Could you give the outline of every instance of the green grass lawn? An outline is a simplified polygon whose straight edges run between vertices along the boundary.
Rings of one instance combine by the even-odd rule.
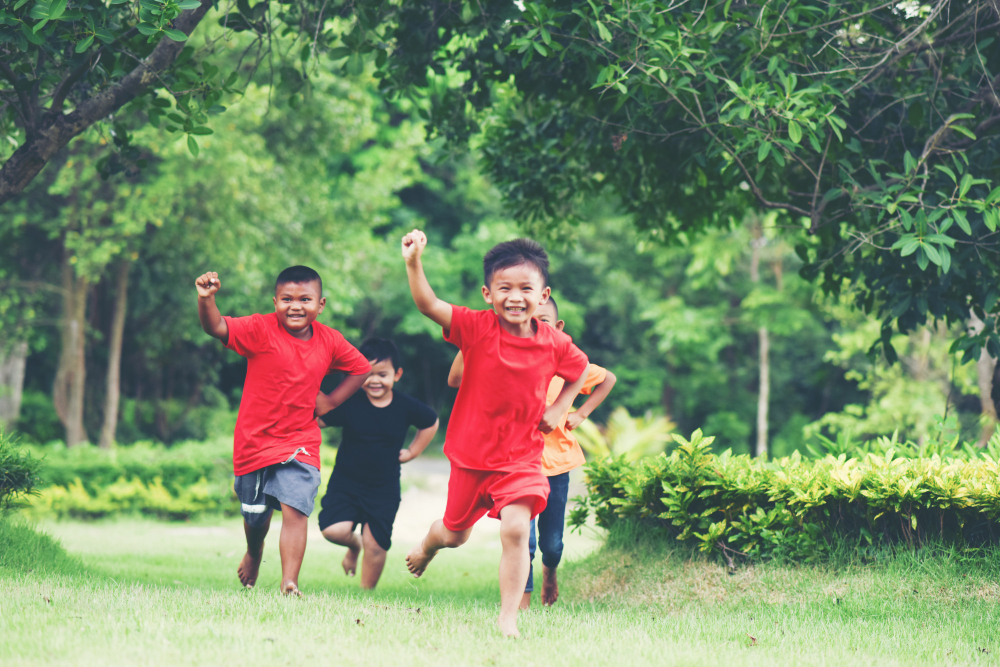
[[[276,539],[269,540],[259,587],[252,591],[239,590],[234,571],[242,549],[239,519],[195,524],[168,524],[138,520],[44,525],[83,566],[48,560],[33,571],[0,564],[0,662],[3,666],[60,664],[147,665],[199,664],[282,665],[287,664],[606,665],[980,665],[1000,663],[1000,556],[964,560],[952,554],[885,558],[868,565],[813,566],[768,564],[746,567],[731,575],[713,561],[685,558],[649,543],[620,536],[610,545],[563,567],[563,597],[555,607],[521,614],[522,640],[502,640],[494,628],[499,598],[496,580],[499,546],[485,542],[442,554],[421,580],[413,580],[403,569],[406,544],[394,547],[380,588],[364,594],[338,568],[342,550],[311,541],[301,577],[305,600],[279,597]]]

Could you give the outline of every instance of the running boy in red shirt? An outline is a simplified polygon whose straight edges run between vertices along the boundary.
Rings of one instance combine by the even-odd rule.
[[[568,502],[569,472],[585,463],[583,451],[571,431],[580,425],[605,399],[616,382],[616,377],[611,371],[590,363],[581,393],[591,395],[578,410],[564,414],[558,427],[544,435],[545,444],[541,459],[542,472],[548,480],[550,491],[546,508],[537,517],[538,538],[537,543],[543,553],[542,604],[550,607],[558,598],[557,567],[561,561],[566,507]],[[546,303],[539,306],[536,312],[536,319],[562,332],[566,323],[558,317],[558,306],[554,297],[550,295]],[[449,386],[458,388],[461,384],[464,371],[463,357],[460,351],[454,361],[448,377]],[[562,378],[554,377],[549,386],[546,398],[547,404],[554,402],[564,386]],[[520,608],[529,609],[534,584],[532,570],[529,566],[529,573]],[[536,547],[535,528],[536,520],[532,520],[529,531],[529,561],[533,562]]]
[[[280,272],[275,285],[274,313],[235,318],[221,316],[214,297],[222,285],[214,271],[196,278],[199,318],[204,331],[248,359],[248,369],[234,436],[234,488],[240,500],[248,549],[236,571],[242,584],[249,589],[255,585],[273,510],[282,511],[283,519],[279,543],[282,568],[281,592],[301,596],[297,584],[307,538],[307,524],[320,481],[320,431],[313,414],[329,412],[355,393],[370,373],[370,364],[338,331],[314,321],[325,307],[320,276],[311,268],[296,265]],[[348,375],[329,396],[319,392],[323,377],[338,370]]]
[[[485,255],[483,297],[492,310],[475,311],[438,300],[424,273],[420,259],[428,239],[417,229],[403,237],[402,246],[411,292],[419,311],[443,327],[445,339],[461,349],[468,371],[468,380],[461,385],[449,422],[444,451],[452,464],[444,519],[435,522],[423,540],[407,555],[407,568],[418,578],[440,549],[458,547],[469,539],[473,525],[484,515],[500,519],[502,551],[499,571],[501,604],[498,626],[505,636],[519,636],[516,616],[529,569],[528,546],[530,520],[544,509],[550,487],[539,466],[544,443],[542,433],[553,431],[586,381],[587,358],[565,334],[534,319],[535,310],[548,299],[548,256],[539,244],[525,238],[496,245]],[[556,374],[568,382],[551,406],[545,407],[546,390]]]

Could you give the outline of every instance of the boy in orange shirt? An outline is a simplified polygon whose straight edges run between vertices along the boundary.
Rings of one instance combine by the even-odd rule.
[[[605,399],[616,382],[616,377],[612,372],[590,363],[580,394],[591,394],[579,410],[563,413],[558,426],[544,437],[545,445],[542,455],[542,472],[548,479],[550,490],[546,509],[537,516],[538,543],[543,554],[543,577],[542,604],[549,607],[558,599],[557,568],[562,558],[565,511],[568,500],[569,472],[585,463],[584,453],[576,439],[570,432],[580,425]],[[558,305],[551,295],[546,303],[540,306],[536,312],[538,320],[562,332],[566,323],[558,318]],[[461,352],[455,358],[447,381],[450,387],[459,387],[464,373],[464,361]],[[554,377],[549,386],[545,403],[550,406],[565,386],[562,378]],[[529,568],[529,573],[520,608],[529,609],[533,586],[533,568]],[[536,520],[531,521],[529,543],[529,558],[533,562],[536,545],[535,529]]]
[[[518,637],[517,614],[530,566],[528,554],[530,520],[544,509],[550,486],[541,472],[540,460],[544,444],[543,434],[556,428],[586,379],[588,360],[567,335],[533,318],[539,305],[548,300],[548,258],[543,248],[532,240],[520,239],[496,245],[484,256],[483,298],[492,309],[478,311],[451,305],[437,298],[424,273],[420,259],[428,239],[416,229],[402,239],[402,249],[412,296],[419,311],[442,327],[445,339],[459,347],[470,371],[457,396],[449,422],[444,451],[451,464],[447,503],[443,519],[435,522],[421,542],[407,556],[408,571],[419,577],[440,549],[458,547],[469,539],[473,525],[485,514],[500,519],[502,552],[499,571],[501,603],[498,625],[503,635]],[[545,407],[546,390],[556,374],[568,382],[551,406]]]

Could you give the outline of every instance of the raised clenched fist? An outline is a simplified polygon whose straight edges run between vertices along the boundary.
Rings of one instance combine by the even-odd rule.
[[[419,259],[427,243],[427,237],[422,231],[415,229],[403,237],[401,246],[403,259],[408,263]]]
[[[207,272],[198,277],[195,282],[199,297],[206,298],[213,296],[221,287],[221,283],[216,272]]]

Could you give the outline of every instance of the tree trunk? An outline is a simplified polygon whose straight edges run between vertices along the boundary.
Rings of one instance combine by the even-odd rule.
[[[998,416],[995,403],[992,398],[993,378],[997,364],[997,360],[991,357],[984,347],[977,362],[977,380],[981,404],[981,432],[976,446],[982,448],[986,447],[996,430]],[[985,325],[974,312],[970,310],[970,328],[977,334],[981,333]]]
[[[770,387],[769,376],[769,334],[765,325],[758,328],[759,374],[759,386],[757,412],[757,433],[755,453],[757,457],[766,457],[768,453],[768,416]],[[755,221],[752,228],[753,238],[751,245],[751,257],[750,276],[753,283],[760,285],[760,274],[759,270],[761,250],[766,241],[759,221]]]
[[[109,347],[109,355],[106,385],[106,397],[104,411],[104,420],[98,446],[106,449],[111,447],[115,441],[120,395],[120,367],[124,327],[127,305],[127,292],[129,276],[130,262],[124,259],[119,263],[116,280],[116,295]]]
[[[71,447],[87,441],[83,420],[85,385],[86,306],[90,285],[88,279],[75,276],[73,265],[69,263],[70,254],[66,251],[63,263],[63,315],[61,323],[61,347],[59,361],[53,389],[53,401],[56,413],[64,426],[66,446]]]
[[[27,342],[23,341],[14,344],[6,354],[0,354],[0,428],[11,429],[19,418],[27,353]]]

